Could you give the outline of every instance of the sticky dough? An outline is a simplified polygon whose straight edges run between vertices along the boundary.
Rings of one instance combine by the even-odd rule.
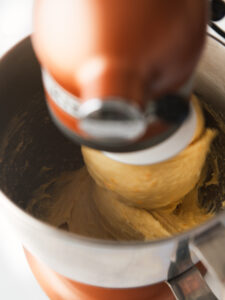
[[[177,156],[169,160],[156,165],[140,166],[121,164],[105,156],[100,152],[84,147],[82,151],[86,166],[77,171],[64,174],[41,187],[35,194],[27,210],[38,217],[56,226],[85,236],[103,239],[124,240],[148,240],[167,237],[191,228],[210,218],[212,214],[207,214],[198,204],[198,189],[205,179],[207,165],[203,168],[210,145],[216,133],[213,129],[205,129],[204,119],[201,108],[197,99],[193,97],[193,102],[198,118],[197,128],[190,145]]]
[[[114,192],[120,196],[121,201],[130,206],[152,210],[166,207],[172,211],[187,193],[191,191],[196,185],[199,180],[201,173],[211,142],[215,135],[214,131],[210,129],[204,130],[204,118],[199,103],[194,96],[192,100],[198,117],[197,127],[195,134],[190,145],[177,156],[164,162],[158,164],[142,166],[123,164],[113,160],[107,157],[102,153],[98,151],[84,147],[82,149],[84,159],[89,172],[99,186]]]

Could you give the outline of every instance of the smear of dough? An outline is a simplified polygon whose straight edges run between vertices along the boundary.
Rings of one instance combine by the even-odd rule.
[[[34,198],[30,203],[28,210],[37,217],[54,225],[81,235],[103,239],[124,240],[148,240],[166,237],[189,229],[209,219],[212,215],[204,211],[198,204],[198,189],[205,180],[207,167],[203,168],[212,141],[216,134],[215,130],[204,128],[204,119],[201,108],[196,98],[192,98],[198,117],[197,129],[190,145],[177,156],[169,160],[156,165],[140,166],[127,165],[116,162],[105,156],[101,152],[84,147],[82,151],[87,166],[77,171],[64,174],[43,186],[35,193]]]

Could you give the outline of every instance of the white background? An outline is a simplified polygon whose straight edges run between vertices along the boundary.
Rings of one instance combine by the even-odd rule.
[[[25,259],[21,244],[20,243],[8,227],[0,214],[0,300],[44,300],[48,299],[41,290],[38,285],[31,272]],[[32,14],[33,0],[0,0],[0,56],[1,56],[16,43],[26,36],[31,33],[32,27]],[[225,20],[219,24],[225,29]]]
[[[25,258],[23,251],[22,246],[16,237],[0,214],[0,300],[47,300],[48,298],[44,293],[39,286],[30,270]],[[32,14],[33,0],[0,0],[0,56],[2,55],[16,43],[26,36],[31,33],[32,27]]]

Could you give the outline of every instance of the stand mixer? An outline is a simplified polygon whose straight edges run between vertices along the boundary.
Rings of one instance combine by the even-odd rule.
[[[106,155],[114,159],[125,163],[141,165],[160,162],[174,156],[188,145],[194,133],[196,125],[196,117],[193,107],[188,103],[191,95],[195,68],[203,48],[208,17],[208,1],[171,1],[167,3],[159,1],[147,1],[121,1],[115,5],[114,1],[95,1],[91,4],[87,1],[67,1],[67,5],[59,1],[37,1],[34,25],[33,44],[42,67],[43,80],[48,106],[54,121],[64,134],[86,146],[104,151]]]
[[[203,279],[206,269],[197,263],[200,259],[221,285],[221,295],[224,296],[224,268],[225,264],[223,252],[225,243],[224,212],[220,213],[204,224],[174,237],[148,242],[119,242],[90,239],[51,226],[28,214],[26,209],[35,189],[57,173],[81,167],[83,163],[80,146],[65,139],[50,122],[43,101],[42,80],[49,110],[53,120],[63,133],[74,141],[101,151],[107,156],[119,162],[141,166],[161,162],[174,156],[190,143],[196,127],[196,113],[189,100],[197,81],[198,87],[194,89],[209,103],[213,103],[215,96],[220,106],[221,112],[225,111],[224,95],[222,91],[224,72],[216,78],[210,85],[203,69],[195,82],[194,72],[204,46],[206,26],[209,15],[207,0],[173,0],[169,1],[151,0],[124,0],[116,3],[112,0],[37,0],[35,8],[34,31],[32,42],[42,70],[35,58],[29,38],[22,42],[3,59],[0,65],[0,73],[5,75],[0,82],[0,98],[7,101],[0,101],[1,139],[12,121],[23,120],[14,126],[16,131],[9,131],[8,142],[0,145],[1,166],[0,171],[0,206],[24,245],[27,260],[37,280],[52,300],[120,300],[179,299],[216,299]],[[210,41],[210,52],[214,51],[215,41]],[[222,58],[224,52],[220,49],[217,55]],[[215,105],[215,110],[220,117],[219,107]],[[207,81],[209,90],[203,92]],[[211,73],[212,63],[206,71]],[[6,72],[10,66],[14,72]],[[207,50],[205,61],[210,57]],[[222,156],[221,169],[224,162]]]

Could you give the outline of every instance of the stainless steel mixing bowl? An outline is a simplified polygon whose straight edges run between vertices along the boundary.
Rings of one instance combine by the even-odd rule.
[[[0,212],[13,227],[15,232],[21,239],[22,244],[33,254],[54,270],[71,279],[90,285],[112,288],[129,288],[149,285],[167,280],[179,299],[215,299],[194,264],[199,258],[208,270],[221,282],[221,297],[224,296],[225,270],[225,256],[224,252],[225,242],[225,214],[222,210],[222,204],[225,193],[225,84],[225,47],[215,39],[209,37],[206,51],[197,72],[195,91],[203,101],[204,105],[209,108],[210,114],[206,113],[208,124],[220,128],[220,134],[214,143],[218,156],[220,175],[218,187],[203,187],[199,203],[207,209],[217,211],[216,216],[206,223],[185,233],[167,239],[151,242],[131,242],[127,243],[103,241],[85,238],[53,227],[26,213],[26,208],[35,189],[48,180],[63,171],[73,170],[81,167],[83,162],[79,146],[72,143],[61,135],[50,120],[44,99],[39,66],[32,49],[30,39],[28,38],[19,44],[2,59],[0,65]],[[183,280],[189,278],[190,287],[188,293],[183,284]],[[220,125],[213,119],[220,120]],[[35,208],[38,216],[38,207]]]

